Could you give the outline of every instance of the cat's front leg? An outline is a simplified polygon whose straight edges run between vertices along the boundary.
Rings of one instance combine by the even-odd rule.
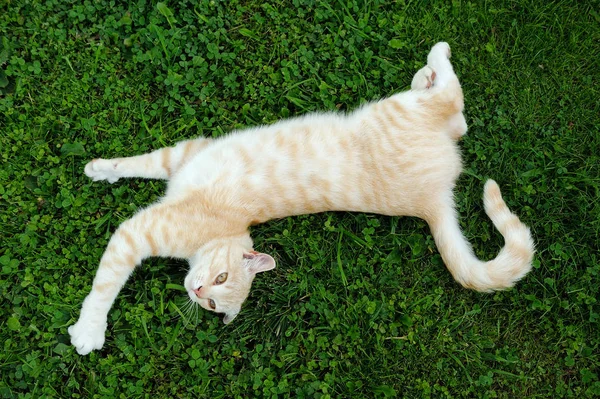
[[[147,209],[121,225],[113,235],[102,258],[90,292],[83,303],[78,321],[68,329],[72,343],[79,354],[85,355],[94,350],[102,348],[105,338],[105,333],[107,326],[107,315],[116,297],[137,264],[155,251],[159,238],[154,236],[154,232],[142,229],[146,224],[145,220],[148,213]]]
[[[137,156],[123,158],[103,159],[95,159],[89,162],[85,167],[84,171],[86,175],[95,181],[106,180],[110,183],[114,183],[121,178],[138,177],[156,179],[168,179],[182,166],[192,157],[205,148],[210,144],[211,139],[199,138],[197,139],[184,141],[179,143],[174,147],[168,147],[157,150],[150,153]]]

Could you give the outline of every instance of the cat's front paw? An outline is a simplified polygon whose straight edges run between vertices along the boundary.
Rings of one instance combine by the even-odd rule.
[[[107,325],[106,323],[97,323],[79,319],[77,323],[69,327],[68,331],[71,337],[71,344],[75,347],[77,352],[81,355],[87,355],[93,350],[101,349],[105,341],[105,332]]]
[[[86,175],[95,181],[106,180],[110,183],[116,182],[120,177],[117,173],[118,162],[113,160],[99,159],[94,159],[88,163],[85,167],[84,171]]]

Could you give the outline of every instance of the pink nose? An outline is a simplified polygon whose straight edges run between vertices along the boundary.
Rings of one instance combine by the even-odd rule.
[[[193,290],[196,296],[199,298],[201,297],[201,291],[202,287],[198,287],[198,288]]]

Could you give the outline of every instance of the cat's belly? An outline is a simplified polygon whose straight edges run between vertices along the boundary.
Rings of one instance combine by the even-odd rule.
[[[372,140],[361,141],[346,135],[343,139],[320,138],[320,147],[309,140],[298,140],[294,146],[282,149],[280,144],[258,140],[250,145],[230,145],[207,152],[183,167],[171,180],[167,192],[167,198],[174,198],[187,195],[190,191],[204,193],[217,201],[226,201],[229,206],[239,207],[256,222],[293,215],[331,211],[350,211],[397,215],[419,216],[429,207],[434,206],[438,197],[451,191],[461,170],[461,161],[457,145],[445,137],[429,139],[425,136],[414,132],[413,137],[404,137],[402,146],[386,146],[373,144]]]
[[[382,163],[370,168],[365,165],[354,165],[346,170],[324,168],[320,171],[312,169],[275,174],[266,180],[263,176],[249,176],[243,181],[239,182],[235,195],[248,203],[258,221],[263,222],[267,220],[294,215],[332,211],[345,211],[375,213],[387,215],[421,216],[439,201],[441,196],[451,191],[461,170],[460,158],[458,153],[452,155],[436,159],[413,158],[409,161],[401,161]]]

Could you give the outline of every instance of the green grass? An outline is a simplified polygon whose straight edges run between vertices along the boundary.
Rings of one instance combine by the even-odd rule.
[[[530,0],[474,2],[378,1],[168,2],[51,1],[11,0],[0,4],[0,224],[0,398],[96,398],[399,397],[578,398],[600,396],[599,290],[600,286],[600,109],[599,105],[600,3]],[[210,313],[184,314],[185,295],[180,290],[187,264],[170,259],[149,259],[133,275],[111,310],[104,349],[82,358],[70,347],[67,327],[75,322],[109,236],[118,224],[163,194],[164,183],[134,180],[113,184],[93,183],[81,173],[88,159],[141,153],[197,135],[220,136],[234,128],[255,125],[315,110],[352,110],[364,102],[406,89],[434,43],[443,39],[452,45],[454,67],[464,85],[469,133],[462,142],[465,170],[456,193],[463,228],[480,258],[491,259],[503,242],[482,210],[482,182],[491,177],[498,181],[508,204],[532,229],[538,248],[533,270],[515,289],[486,296],[459,288],[446,270],[423,220],[361,214],[333,213],[288,218],[252,228],[257,248],[275,256],[279,268],[258,278],[241,315],[228,327]]]

